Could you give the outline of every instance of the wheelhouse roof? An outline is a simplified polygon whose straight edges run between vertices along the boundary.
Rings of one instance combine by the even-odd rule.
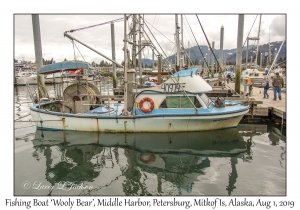
[[[87,62],[77,61],[63,61],[65,62],[61,62],[50,64],[41,68],[39,72],[41,73],[39,74],[46,74],[53,73],[61,71],[70,70],[81,69],[79,68],[86,69],[94,69],[94,67],[88,63]]]

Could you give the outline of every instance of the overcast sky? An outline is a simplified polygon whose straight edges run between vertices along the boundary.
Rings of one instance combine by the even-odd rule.
[[[39,14],[43,58],[49,60],[53,58],[56,62],[65,60],[74,60],[74,50],[71,41],[63,36],[63,33],[72,29],[82,28],[123,18],[124,14],[114,15],[97,15],[85,14],[75,15]],[[209,42],[215,41],[215,49],[220,49],[220,28],[224,25],[224,45],[223,49],[231,49],[237,47],[238,14],[222,15],[218,14],[212,15],[204,14],[198,14],[198,17],[208,38]],[[18,14],[14,14],[14,57],[18,60],[35,61],[34,45],[33,40],[32,18],[31,14]],[[175,14],[145,14],[144,17],[147,24],[150,29],[166,55],[169,56],[176,52],[174,35],[175,31]],[[110,58],[112,57],[111,46],[111,23],[70,33],[70,35],[95,49]],[[265,44],[271,41],[283,41],[286,36],[286,15],[282,14],[262,14],[261,19],[260,44]],[[207,45],[205,37],[202,31],[198,20],[195,13],[183,14],[183,39],[185,48],[188,48],[188,43],[192,46],[196,46],[195,36],[199,45]],[[258,37],[258,32],[260,15],[256,14],[246,14],[244,17],[244,41],[250,31],[250,37]],[[123,61],[123,55],[124,21],[114,22],[115,36],[116,60],[119,62]],[[75,51],[75,58],[89,62],[95,61],[97,63],[106,59],[76,42]],[[150,48],[143,49],[143,57],[152,59],[152,54]],[[155,43],[155,41],[145,25],[146,32]],[[179,23],[181,27],[181,15],[178,15]],[[128,25],[132,22],[132,18],[129,18]],[[248,44],[254,44],[253,41]],[[148,39],[147,37],[142,39]]]

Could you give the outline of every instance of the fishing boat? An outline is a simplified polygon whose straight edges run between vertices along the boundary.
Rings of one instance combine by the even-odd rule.
[[[213,101],[207,97],[206,92],[212,91],[212,87],[203,80],[197,73],[197,68],[182,70],[174,74],[165,82],[155,87],[144,89],[132,89],[132,94],[129,98],[124,97],[124,103],[103,103],[103,96],[95,85],[87,82],[80,82],[72,84],[65,88],[63,92],[63,100],[48,101],[31,106],[31,115],[38,129],[47,130],[66,130],[89,131],[112,132],[174,132],[210,130],[236,127],[242,118],[249,110],[249,105],[244,105],[237,101],[223,101],[223,105],[218,105],[219,101]],[[40,69],[40,74],[51,73],[57,71],[68,70],[78,68],[88,69],[93,68],[86,62],[64,62],[51,64]],[[134,70],[129,70],[130,74],[134,75]],[[133,77],[131,81],[135,81]]]
[[[242,76],[241,79],[247,80],[249,78],[251,79],[251,83],[256,84],[262,84],[267,75],[267,72],[265,70],[261,70],[256,68],[249,68],[251,69],[247,69],[242,72]]]
[[[164,82],[153,87],[149,87],[142,89],[136,87],[136,71],[128,63],[128,53],[127,46],[125,41],[124,46],[124,67],[125,76],[124,81],[124,104],[114,96],[110,97],[101,94],[101,90],[87,80],[83,81],[78,77],[76,82],[66,87],[63,91],[61,99],[48,101],[44,99],[40,102],[31,106],[31,115],[38,129],[45,130],[67,130],[86,131],[135,133],[136,132],[183,132],[212,130],[236,127],[244,115],[249,112],[249,106],[237,101],[226,100],[219,98],[213,101],[205,93],[212,91],[212,87],[198,74],[198,68],[191,68],[177,71],[173,74]],[[93,67],[89,63],[76,61],[66,61],[48,65],[41,68],[39,74],[45,74],[68,71],[72,70],[76,72],[80,69],[86,76]],[[64,36],[80,42],[65,32]],[[125,40],[127,39],[126,29],[124,35]],[[119,65],[116,61],[109,59]],[[39,101],[34,99],[34,102]]]

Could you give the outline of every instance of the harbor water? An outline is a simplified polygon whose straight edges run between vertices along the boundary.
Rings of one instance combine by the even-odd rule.
[[[266,122],[259,124],[241,124],[236,128],[213,131],[181,133],[152,133],[122,134],[110,133],[63,131],[39,131],[31,121],[30,110],[32,103],[25,86],[15,86],[14,92],[14,196],[24,196],[50,195],[54,196],[63,195],[134,196],[175,196],[179,195],[188,196],[287,196],[286,132],[284,127]],[[54,85],[47,85],[49,94],[55,94]],[[106,85],[102,91],[111,86]]]

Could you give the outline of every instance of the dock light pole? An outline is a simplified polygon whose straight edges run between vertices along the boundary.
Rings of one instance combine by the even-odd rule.
[[[33,32],[34,44],[36,63],[36,70],[38,83],[44,86],[45,85],[43,76],[40,76],[40,68],[44,67],[43,66],[42,46],[41,41],[40,26],[39,19],[39,15],[37,14],[32,14],[32,20]]]
[[[240,83],[241,73],[242,55],[242,51],[243,39],[244,21],[244,16],[243,14],[239,14],[238,19],[238,26],[237,43],[237,47],[236,64],[236,69],[235,86],[235,91],[238,93],[240,93]]]
[[[220,34],[220,61],[222,71],[224,69],[223,60],[223,48],[224,34],[224,27],[222,24]]]
[[[115,39],[114,26],[114,22],[111,22],[111,36],[112,52],[112,60],[115,60]],[[113,61],[112,63],[113,77],[113,88],[116,88],[117,81],[116,80],[117,76],[116,78],[116,65]]]
[[[209,76],[211,72],[210,69],[210,62],[211,64],[210,59],[210,49],[208,48],[207,56],[208,66],[208,74]]]
[[[216,42],[212,41],[212,78],[215,73],[215,68],[214,63],[215,65],[215,60],[213,55],[215,50],[214,47],[215,47],[215,43]]]
[[[260,53],[260,68],[262,68],[262,53]]]

